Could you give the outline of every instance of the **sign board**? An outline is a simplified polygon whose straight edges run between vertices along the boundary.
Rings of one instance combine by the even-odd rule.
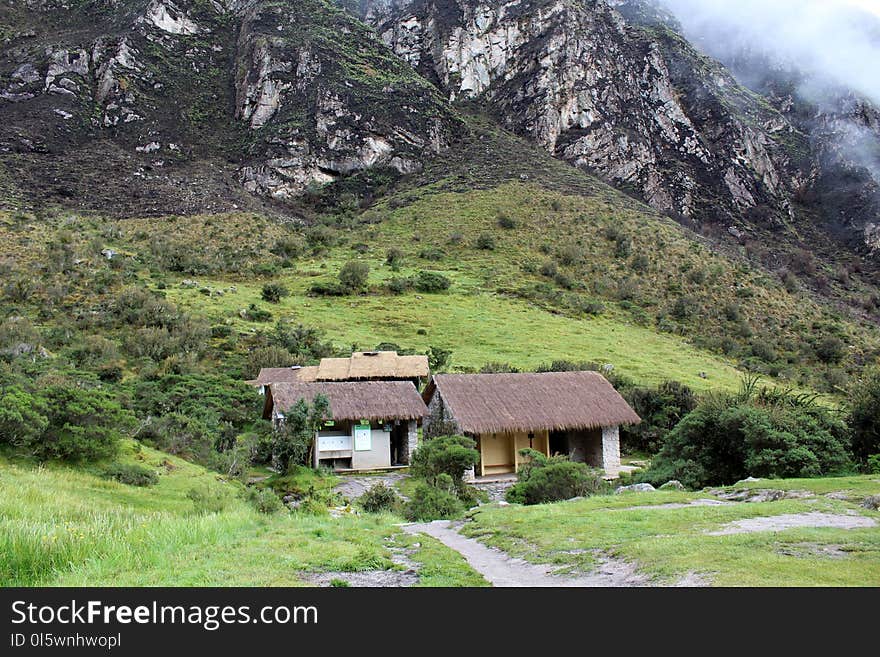
[[[350,451],[352,444],[352,437],[349,435],[319,435],[318,440],[318,452],[343,451]]]
[[[354,447],[355,451],[370,451],[372,448],[372,437],[371,426],[368,424],[362,424],[360,425],[355,425],[353,430],[354,432]]]

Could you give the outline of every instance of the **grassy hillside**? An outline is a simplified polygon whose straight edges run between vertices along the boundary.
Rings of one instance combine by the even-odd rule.
[[[62,585],[67,586],[303,586],[305,573],[329,571],[352,572],[399,568],[390,559],[389,546],[405,549],[413,542],[394,525],[400,520],[386,515],[331,517],[285,512],[269,516],[258,513],[240,499],[241,485],[180,459],[129,442],[119,460],[144,465],[159,472],[159,484],[150,488],[131,487],[99,476],[104,466],[97,464],[85,469],[48,465],[40,466],[0,456],[0,586]],[[423,566],[420,586],[480,585],[484,583],[459,556],[433,541],[422,541],[420,546],[410,548],[410,558]],[[193,487],[224,499],[225,509],[215,513],[198,513],[186,493]]]

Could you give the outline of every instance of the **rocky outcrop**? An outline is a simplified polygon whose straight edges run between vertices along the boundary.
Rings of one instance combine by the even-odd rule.
[[[248,190],[283,199],[303,193],[310,185],[327,183],[346,175],[373,167],[387,167],[404,174],[420,170],[425,159],[447,147],[460,126],[452,111],[435,89],[373,40],[371,33],[341,12],[329,14],[323,2],[304,2],[285,7],[270,3],[256,3],[242,14],[236,72],[236,116],[254,129],[265,157],[243,168],[243,181]]]
[[[365,0],[361,15],[393,50],[425,76],[436,81],[450,99],[475,98],[487,100],[507,127],[534,139],[551,152],[622,187],[637,192],[658,209],[695,217],[742,216],[760,205],[770,209],[767,216],[782,221],[790,216],[788,159],[773,134],[794,131],[780,114],[755,102],[722,67],[701,56],[667,25],[629,21],[611,5],[604,0],[510,0],[501,3],[476,0]]]
[[[0,55],[0,152],[69,152],[100,140],[110,140],[127,151],[138,168],[134,175],[148,176],[147,171],[221,154],[238,164],[240,181],[248,191],[283,201],[302,194],[310,185],[323,184],[367,168],[386,167],[405,174],[420,169],[425,159],[447,147],[462,128],[454,112],[437,89],[388,51],[365,26],[323,0],[304,0],[288,4],[258,0],[94,0],[73,13],[63,3],[43,2],[12,10],[11,19],[46,25],[45,35],[23,32],[12,37],[13,46]]]

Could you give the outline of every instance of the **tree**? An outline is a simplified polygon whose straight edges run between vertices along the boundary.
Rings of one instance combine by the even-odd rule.
[[[291,464],[310,465],[313,446],[316,433],[331,416],[330,402],[326,396],[318,394],[310,405],[305,399],[301,399],[285,413],[283,422],[276,428],[272,440],[272,460],[281,472],[287,472]]]
[[[476,464],[479,459],[479,455],[475,448],[476,444],[473,439],[463,436],[438,436],[422,443],[413,454],[411,462],[411,472],[414,477],[424,479],[429,485],[436,486],[440,476],[445,475],[449,476],[457,489],[461,490],[464,486],[463,479],[465,472]]]
[[[848,419],[852,434],[852,450],[855,457],[860,463],[866,463],[869,457],[880,453],[880,370],[873,370],[855,388],[853,392],[853,399]]]
[[[40,395],[46,407],[47,426],[39,437],[30,441],[28,447],[32,454],[41,460],[60,459],[76,461],[85,460],[96,460],[112,456],[116,453],[119,441],[127,431],[134,427],[135,417],[123,408],[108,392],[71,383],[49,385]]]
[[[338,275],[340,283],[348,292],[360,292],[366,287],[370,270],[369,266],[365,263],[357,261],[349,261],[343,266]]]
[[[453,351],[434,346],[430,346],[428,351],[429,367],[432,372],[438,372],[442,371],[448,367],[450,363]]]
[[[11,386],[5,390],[0,398],[0,442],[19,447],[28,445],[37,439],[48,427],[49,421],[45,414],[46,410],[43,400],[33,395],[19,386]]]

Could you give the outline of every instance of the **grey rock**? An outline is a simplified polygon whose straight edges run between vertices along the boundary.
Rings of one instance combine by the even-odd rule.
[[[615,494],[627,493],[632,492],[653,492],[656,490],[654,486],[650,484],[646,483],[641,483],[625,486],[620,486],[615,490]]]
[[[685,490],[685,488],[681,482],[677,480],[671,480],[660,486],[660,490]]]
[[[874,495],[865,498],[861,505],[864,508],[875,511],[880,510],[880,495]]]

